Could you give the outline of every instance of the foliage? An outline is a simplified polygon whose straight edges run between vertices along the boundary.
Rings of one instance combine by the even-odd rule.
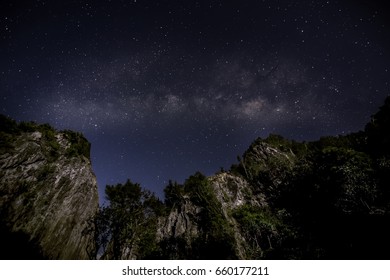
[[[283,250],[276,253],[280,258],[367,258],[374,256],[381,259],[390,249],[390,243],[385,236],[390,232],[384,226],[390,214],[390,189],[388,185],[390,178],[389,138],[390,116],[390,97],[388,97],[378,113],[373,116],[371,121],[363,131],[342,136],[332,136],[322,137],[317,141],[306,143],[295,143],[276,135],[271,135],[266,139],[257,139],[245,153],[243,159],[239,158],[239,164],[233,165],[231,171],[244,177],[252,184],[254,189],[266,195],[271,213],[269,217],[276,217],[280,211],[288,214],[281,225],[288,225],[289,230],[285,231],[285,238],[283,242]],[[255,212],[244,208],[234,213],[242,231],[254,240],[254,227],[266,232],[266,227],[262,222],[267,219],[261,212]],[[261,157],[255,150],[266,151],[264,143],[276,148],[278,152]],[[278,157],[278,153],[290,154],[292,152],[295,157],[289,162],[283,161],[283,157]],[[271,257],[267,251],[266,258]],[[263,248],[257,245],[252,248]],[[260,238],[258,242],[265,241]],[[276,254],[274,249],[272,255]]]
[[[18,127],[17,122],[8,117],[4,115],[0,114],[0,132],[12,134],[12,133],[16,133],[19,131]]]
[[[158,245],[160,249],[160,254],[158,258],[161,259],[184,260],[182,259],[193,259],[198,258],[193,254],[191,246],[189,245],[187,240],[182,236],[171,236],[161,240]]]
[[[297,157],[299,158],[305,156],[307,151],[307,146],[305,143],[301,143],[293,140],[289,140],[279,135],[274,134],[270,134],[266,139],[262,140],[258,139],[258,140],[271,145],[271,146],[276,148],[283,152],[288,152],[292,153]]]
[[[5,150],[13,148],[12,143],[14,139],[13,135],[18,135],[23,132],[28,133],[39,131],[42,135],[43,140],[46,142],[48,148],[45,151],[46,155],[51,163],[52,162],[57,159],[60,154],[60,144],[59,144],[56,136],[57,132],[53,127],[48,124],[37,124],[34,122],[21,122],[18,124],[13,120],[3,115],[0,115],[0,149]],[[70,143],[69,148],[65,151],[65,155],[69,158],[83,156],[89,159],[90,157],[90,144],[81,133],[66,130],[62,132]]]
[[[182,200],[184,193],[184,187],[176,182],[174,182],[170,180],[168,184],[164,189],[165,201],[165,205],[169,208],[171,208],[179,204]]]
[[[18,128],[19,126],[19,129],[23,132],[33,132],[37,130],[38,124],[37,124],[34,122],[20,122]]]
[[[375,202],[376,196],[376,187],[375,182],[372,178],[373,172],[371,160],[367,154],[350,149],[336,148],[331,147],[324,149],[319,160],[318,173],[321,174],[324,187],[334,190],[335,202],[335,206],[345,212],[365,212],[370,211],[370,206]]]
[[[114,186],[106,186],[106,194],[109,205],[101,208],[99,212],[94,219],[95,237],[97,252],[103,251],[106,258],[119,259],[137,255],[138,258],[147,258],[156,253],[157,248],[155,235],[156,235],[157,218],[162,210],[162,203],[152,194],[148,191],[142,189],[138,183],[132,183],[129,179],[125,184],[118,184]]]
[[[192,247],[193,253],[191,258],[209,259],[232,258],[236,258],[233,232],[228,222],[224,216],[222,210],[222,205],[218,200],[207,178],[199,172],[197,172],[186,180],[184,184],[184,191],[189,194],[191,201],[201,209],[201,210],[197,217],[197,222],[201,230],[200,236],[193,242]]]
[[[306,144],[288,140],[279,135],[271,134],[268,138],[264,139],[259,138],[255,140],[244,154],[242,158],[238,155],[237,159],[239,163],[231,166],[230,172],[236,175],[240,175],[254,185],[261,181],[273,184],[272,183],[276,175],[278,176],[284,173],[290,169],[295,160],[298,160],[304,158],[308,152]]]
[[[388,96],[385,101],[385,103],[379,110],[376,114],[372,116],[371,121],[367,124],[365,128],[365,132],[367,136],[368,145],[370,153],[377,157],[385,155],[386,156],[390,156],[390,100],[390,96]]]
[[[19,133],[19,130],[15,121],[1,114],[0,115],[0,151],[1,153],[5,153],[10,151],[13,150],[14,146],[13,145],[14,139],[13,135]]]
[[[200,211],[192,215],[193,222],[198,225],[199,233],[197,237],[187,241],[183,236],[171,237],[161,240],[159,244],[161,255],[159,257],[167,259],[207,259],[236,258],[234,238],[231,226],[224,216],[221,204],[218,200],[207,177],[197,171],[195,174],[186,179],[183,185],[170,181],[164,190],[165,196],[165,204],[169,210],[174,207],[178,209],[189,200]]]
[[[353,133],[343,136],[326,136],[322,137],[317,141],[312,142],[308,143],[311,152],[319,152],[326,148],[330,147],[339,148],[352,149],[358,151],[365,152],[367,146],[366,137],[365,133],[360,131],[360,132]]]
[[[296,164],[289,176],[284,180],[278,201],[273,205],[277,208],[285,208],[292,216],[292,222],[300,231],[300,240],[296,239],[295,245],[299,248],[296,254],[306,258],[353,258],[367,254],[369,250],[360,244],[365,240],[364,234],[369,237],[372,233],[362,229],[362,221],[367,221],[367,217],[375,212],[378,206],[378,191],[372,159],[366,154],[339,144],[338,139],[331,138],[327,140],[327,145],[322,142],[321,146],[316,146],[307,159]],[[359,245],[361,249],[358,253],[356,250]],[[328,140],[336,140],[336,144],[333,142]]]
[[[87,158],[88,160],[90,157],[90,150],[91,146],[90,144],[81,133],[75,132],[68,130],[64,130],[66,131],[63,131],[65,136],[68,140],[70,142],[70,146],[66,151],[66,156],[70,158],[72,157],[83,156]]]
[[[264,208],[248,205],[242,205],[233,212],[233,216],[238,223],[241,231],[249,246],[247,249],[247,257],[251,259],[268,258],[276,257],[278,253],[277,252],[281,250],[283,246],[284,239],[288,236],[292,235],[293,233],[282,221],[279,217],[273,213],[270,208]]]

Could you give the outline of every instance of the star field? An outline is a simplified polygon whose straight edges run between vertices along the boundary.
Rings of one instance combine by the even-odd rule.
[[[298,140],[313,140],[325,135],[344,134],[362,129],[389,93],[390,45],[388,11],[383,1],[136,1],[30,1],[26,3],[7,1],[0,3],[0,112],[17,120],[47,122],[59,129],[72,129],[84,133],[92,144],[92,162],[98,181],[102,201],[105,184],[117,184],[129,178],[160,194],[169,179],[181,181],[198,170],[210,175],[222,167],[228,168],[255,138],[274,133]]]

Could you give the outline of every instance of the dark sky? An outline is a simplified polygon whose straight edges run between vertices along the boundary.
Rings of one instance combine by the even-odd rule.
[[[58,129],[70,129],[82,132],[92,144],[92,162],[102,195],[106,184],[116,184],[130,178],[160,195],[169,178],[181,182],[197,170],[210,175],[222,167],[229,168],[254,139],[276,133],[295,140],[313,140],[325,135],[344,134],[362,129],[389,93],[390,69],[390,51],[389,11],[383,1],[260,1],[191,1],[114,0],[106,1],[0,1],[0,112],[19,121],[33,120],[38,122],[49,123]]]

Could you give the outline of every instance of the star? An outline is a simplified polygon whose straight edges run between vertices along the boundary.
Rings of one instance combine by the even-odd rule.
[[[1,113],[21,121],[35,120],[42,123],[50,123],[58,129],[72,129],[83,133],[92,144],[92,164],[97,177],[101,198],[106,184],[123,182],[128,178],[162,195],[163,184],[170,179],[182,181],[197,170],[209,175],[222,168],[228,169],[257,137],[267,137],[269,133],[277,133],[291,139],[310,141],[325,135],[336,135],[361,129],[389,93],[390,63],[387,8],[378,1],[371,1],[364,9],[350,1],[341,2],[303,1],[293,3],[262,1],[246,1],[233,4],[226,1],[204,5],[200,2],[182,1],[171,1],[162,5],[161,1],[134,1],[116,2],[94,1],[88,4],[47,2],[19,7],[11,2],[1,8],[0,85]]]

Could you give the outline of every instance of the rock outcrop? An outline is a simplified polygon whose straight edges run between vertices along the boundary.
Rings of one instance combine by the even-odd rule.
[[[28,123],[17,124],[3,117],[0,138],[0,214],[2,230],[6,232],[9,240],[3,240],[8,250],[2,253],[3,257],[30,258],[27,248],[20,248],[20,235],[26,244],[33,244],[36,251],[32,257],[52,259],[90,259],[89,252],[93,252],[94,243],[86,230],[87,224],[90,218],[95,215],[98,209],[98,196],[96,179],[91,167],[89,156],[90,145],[82,135],[71,131],[58,132],[47,125],[39,125]],[[19,251],[14,254],[15,249]]]
[[[228,172],[221,172],[213,176],[206,178],[210,192],[210,197],[205,198],[201,203],[197,202],[196,195],[192,194],[184,194],[178,202],[172,208],[166,217],[162,218],[158,227],[157,238],[159,242],[169,241],[174,243],[175,250],[190,251],[189,255],[173,255],[174,258],[197,258],[193,251],[198,250],[193,242],[200,239],[202,243],[210,236],[222,234],[221,239],[228,242],[232,250],[228,257],[235,259],[243,259],[250,258],[249,246],[239,224],[233,215],[242,207],[249,206],[258,209],[267,209],[268,205],[264,195],[260,193],[255,194],[252,187],[242,176],[238,176]],[[204,223],[208,223],[207,219],[215,219],[220,222],[214,229],[204,228]],[[215,252],[209,251],[199,257],[205,259],[224,256]],[[223,248],[218,243],[215,247],[221,249],[223,254]],[[176,244],[178,240],[182,242],[182,248]],[[209,215],[211,215],[207,218],[203,217]],[[216,244],[208,245],[211,247]]]

